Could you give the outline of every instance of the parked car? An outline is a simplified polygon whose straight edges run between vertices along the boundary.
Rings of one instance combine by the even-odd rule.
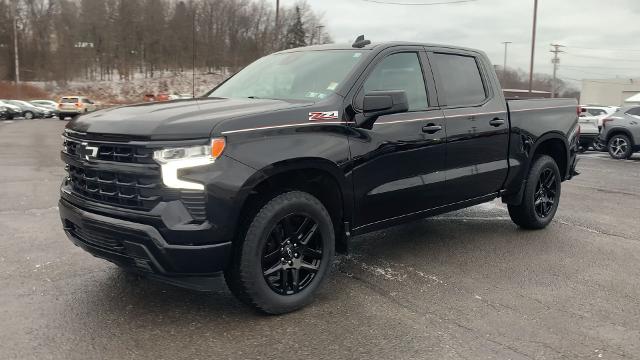
[[[94,102],[86,97],[80,96],[65,96],[60,99],[58,106],[58,116],[61,121],[68,117],[75,117],[79,115],[87,113],[96,110],[96,106]]]
[[[22,117],[26,119],[43,118],[47,116],[47,111],[44,109],[35,106],[25,101],[19,100],[2,100],[2,101],[18,107],[19,107],[22,113]]]
[[[640,151],[640,106],[637,105],[623,108],[603,120],[603,127],[599,138],[602,142],[607,144],[608,151],[611,157],[615,159],[628,159],[635,152]]]
[[[45,117],[57,117],[58,115],[57,103],[53,101],[49,100],[33,100],[29,102],[35,106],[45,109],[49,111],[49,114]]]
[[[581,105],[581,107],[588,116],[594,117],[597,119],[597,123],[598,131],[601,131],[603,119],[611,115],[620,109],[619,107],[613,106],[586,105],[585,105]],[[607,151],[607,145],[598,140],[600,138],[595,138],[592,144],[593,149],[597,151]]]
[[[586,111],[586,109],[581,107],[581,110],[578,121],[580,127],[579,150],[581,152],[587,151],[589,147],[593,146],[597,139],[599,135],[598,122],[598,117],[590,115],[590,113]]]
[[[6,101],[0,100],[0,106],[2,106],[6,108],[7,112],[6,119],[12,119],[22,117],[23,115],[22,109],[20,107],[10,104]]]
[[[231,290],[240,300],[264,312],[277,314],[292,311],[308,303],[327,277],[335,250],[345,250],[350,237],[393,225],[502,198],[514,223],[525,229],[542,229],[551,222],[559,205],[562,182],[574,177],[579,133],[577,102],[573,99],[529,99],[505,101],[494,69],[484,52],[463,48],[415,43],[384,43],[371,45],[360,37],[352,46],[326,45],[287,50],[259,59],[203,97],[174,103],[146,103],[106,110],[74,119],[65,127],[62,157],[68,173],[62,185],[59,209],[64,230],[73,243],[96,256],[151,277],[191,288],[206,289],[209,278],[223,273]]]

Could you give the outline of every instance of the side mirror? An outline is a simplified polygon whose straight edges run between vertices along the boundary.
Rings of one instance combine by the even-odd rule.
[[[372,91],[365,94],[363,100],[363,118],[362,123],[373,123],[380,116],[405,112],[408,112],[408,101],[406,93],[404,90],[384,90],[382,91]]]

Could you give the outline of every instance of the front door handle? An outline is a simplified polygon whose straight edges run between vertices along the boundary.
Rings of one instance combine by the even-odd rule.
[[[499,118],[495,118],[489,122],[490,125],[496,127],[497,127],[501,126],[505,124],[505,120]]]
[[[442,126],[431,123],[428,124],[422,128],[422,130],[424,133],[433,134],[442,130]]]

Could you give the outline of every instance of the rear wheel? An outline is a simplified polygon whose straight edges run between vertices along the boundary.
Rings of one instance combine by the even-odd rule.
[[[61,115],[58,116],[59,120],[64,120],[67,118],[65,116]]]
[[[276,196],[260,209],[246,229],[245,235],[236,246],[232,263],[225,271],[225,279],[232,292],[245,303],[265,313],[278,314],[289,312],[301,308],[312,300],[315,293],[324,281],[329,270],[334,253],[335,240],[331,218],[320,201],[308,193],[297,191],[293,191]]]
[[[629,158],[632,154],[631,143],[629,137],[623,134],[617,134],[610,139],[608,143],[608,151],[611,157],[615,159],[625,159]]]
[[[559,202],[561,190],[561,176],[558,167],[553,158],[547,155],[543,155],[536,158],[530,170],[526,183],[523,199],[520,205],[508,205],[509,214],[513,222],[525,229],[541,229],[547,226],[553,219],[557,210]]]
[[[600,152],[607,151],[607,147],[605,143],[601,140],[600,139],[596,139],[593,144],[593,146],[594,150]]]

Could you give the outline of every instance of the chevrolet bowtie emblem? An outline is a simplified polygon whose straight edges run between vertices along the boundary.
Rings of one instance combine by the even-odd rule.
[[[96,159],[98,154],[99,148],[94,146],[90,146],[85,141],[82,145],[83,150],[82,155],[86,160],[92,160]]]

